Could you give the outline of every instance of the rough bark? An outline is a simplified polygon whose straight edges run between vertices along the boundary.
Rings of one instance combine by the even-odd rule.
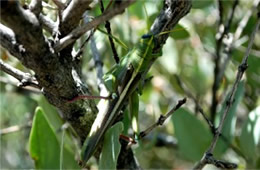
[[[73,43],[82,35],[96,26],[118,14],[122,13],[134,0],[125,1],[118,3],[113,7],[104,12],[104,14],[98,17],[85,26],[78,27],[83,13],[88,9],[92,0],[84,1],[76,0],[71,1],[64,9],[60,9],[60,21],[58,25],[59,31],[55,30],[55,26],[54,22],[46,20],[40,12],[41,6],[37,1],[31,1],[35,4],[31,4],[30,9],[26,9],[22,8],[18,1],[0,1],[0,13],[1,17],[0,34],[1,46],[8,50],[10,53],[20,60],[23,65],[35,72],[35,77],[41,88],[44,95],[50,103],[58,108],[63,113],[64,119],[70,123],[77,133],[83,143],[98,112],[95,103],[91,100],[79,100],[71,103],[67,101],[79,95],[90,95],[88,88],[81,80],[81,71],[80,62],[72,57],[71,52]],[[191,7],[191,0],[164,0],[164,6],[149,32],[153,34],[171,30],[177,24],[180,19],[188,13]],[[125,146],[122,150],[119,159],[118,167],[125,168],[135,169],[139,167],[136,163],[131,150],[127,150]],[[43,27],[53,33],[60,33],[58,42],[46,38],[43,34]],[[158,37],[154,52],[158,51],[168,38],[168,33]],[[151,61],[150,66],[154,63]],[[69,42],[68,44],[63,42]]]

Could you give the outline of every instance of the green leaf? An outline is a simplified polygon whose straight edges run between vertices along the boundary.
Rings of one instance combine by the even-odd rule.
[[[255,162],[258,157],[260,157],[260,148],[256,146],[258,146],[260,142],[260,106],[257,107],[257,108],[249,113],[248,118],[243,125],[242,131],[240,137],[240,146],[242,151],[246,156],[248,158],[254,162]]]
[[[46,117],[46,119],[50,122],[50,126],[56,130],[57,130],[61,127],[63,123],[55,107],[49,104],[47,100],[46,101],[45,97],[41,97],[38,101],[38,105],[45,111],[44,113]]]
[[[99,169],[116,169],[117,161],[120,152],[121,146],[121,145],[119,141],[119,137],[120,135],[123,130],[123,124],[122,122],[118,122],[109,129],[106,133],[104,138],[104,142],[100,159],[99,165]]]
[[[237,90],[234,97],[235,100],[233,104],[230,109],[229,113],[227,115],[226,119],[224,123],[223,128],[221,133],[227,140],[228,141],[226,142],[220,137],[217,143],[216,148],[214,151],[214,154],[219,157],[227,150],[228,146],[228,144],[226,143],[228,142],[232,142],[232,141],[234,137],[236,122],[237,118],[236,113],[237,108],[243,97],[244,91],[244,83],[242,82],[240,82],[238,86]],[[222,117],[223,114],[226,107],[226,103],[227,99],[229,96],[229,94],[228,94],[223,104],[222,108],[220,112],[216,118],[216,123],[215,121],[216,128],[219,124],[219,122]]]
[[[186,28],[179,24],[177,24],[174,28],[174,29],[170,31],[170,37],[176,40],[178,40],[188,38],[190,37],[190,35]]]
[[[203,8],[210,6],[213,2],[213,0],[193,0],[192,3],[192,8],[200,9]]]
[[[195,62],[192,67],[191,65],[185,67],[188,67],[186,68],[181,70],[182,77],[185,84],[187,84],[188,88],[190,88],[196,95],[200,95],[201,96],[205,95],[210,86],[208,73],[208,69],[206,65],[201,63]]]
[[[58,169],[59,167],[59,152],[60,154],[59,144],[54,132],[49,125],[45,116],[42,109],[38,106],[36,109],[31,131],[30,135],[29,144],[29,148],[31,157],[34,159],[35,163],[35,167],[38,169]]]
[[[137,1],[132,5],[128,8],[129,13],[133,16],[137,17],[139,19],[144,19],[145,14],[144,11],[143,4],[146,2],[141,0],[139,1]]]
[[[139,111],[139,97],[137,92],[136,91],[130,96],[129,105],[129,109],[131,117],[132,127],[134,132],[137,134],[139,133],[138,119]]]
[[[53,131],[59,131],[63,124],[64,124],[63,121],[59,115],[59,114],[54,106],[50,105],[46,99],[44,98],[46,97],[41,97],[38,101],[38,105],[44,110],[44,114],[47,120],[48,121],[51,128],[55,130]],[[72,153],[75,151],[75,143],[73,143],[73,141],[69,133],[66,130],[65,135],[65,140],[64,144],[67,149]],[[61,142],[61,131],[57,132],[59,133],[56,133],[56,136],[60,144]]]
[[[210,131],[205,127],[201,121],[197,119],[194,115],[187,111],[187,110],[180,108],[180,109],[176,111],[172,117],[172,122],[173,120],[175,134],[178,141],[180,154],[186,159],[192,161],[198,161],[203,155],[206,150],[209,146],[212,138]]]
[[[38,169],[56,169],[60,168],[60,145],[54,131],[46,118],[46,116],[41,107],[37,107],[35,113],[29,140],[29,151],[32,158],[34,159],[35,163],[35,168]],[[69,152],[65,149],[64,150],[64,156],[63,154],[64,163],[63,167],[68,168],[79,169],[78,165],[74,159],[74,155]]]

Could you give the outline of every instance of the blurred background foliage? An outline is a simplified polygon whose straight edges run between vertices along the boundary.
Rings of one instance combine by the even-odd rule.
[[[179,79],[185,87],[196,99],[209,117],[212,92],[211,88],[214,80],[213,73],[214,66],[213,57],[215,50],[218,16],[216,2],[212,0],[194,0],[192,9],[188,15],[182,19],[172,32],[163,49],[163,55],[155,62],[148,75],[153,77],[144,87],[139,106],[139,127],[143,130],[158,119],[159,115],[165,113],[176,104],[177,100],[187,95],[180,86]],[[199,113],[193,101],[189,98],[184,107],[176,112],[163,126],[156,129],[148,137],[133,148],[138,160],[143,168],[184,169],[190,168],[200,159],[212,140],[212,135],[210,129]],[[1,72],[0,104],[1,152],[1,168],[15,169],[14,168],[24,169],[36,167],[29,154],[29,140],[30,130],[36,107],[41,105],[44,114],[52,129],[58,140],[57,148],[61,142],[61,127],[63,123],[57,110],[46,102],[42,95],[36,90],[29,88],[24,89],[16,87],[16,80]],[[260,146],[259,142],[260,134],[260,88],[260,34],[257,34],[248,62],[249,66],[236,94],[235,101],[226,121],[223,131],[224,138],[219,139],[215,153],[217,157],[239,164],[239,169],[252,168],[260,168]],[[147,32],[162,5],[161,1],[155,0],[138,1],[128,9],[123,14],[112,19],[111,23],[113,35],[130,48],[134,47],[140,37]],[[235,79],[237,68],[242,59],[248,43],[248,38],[256,22],[256,12],[254,11],[241,36],[240,43],[233,51],[231,61],[228,65],[218,93],[220,103],[215,123],[217,125],[223,111],[225,99]],[[84,79],[94,94],[98,96],[98,89],[96,83],[96,73],[90,45],[86,44],[82,57],[82,70]],[[104,72],[108,70],[115,64],[107,36],[97,30],[94,35],[97,47],[104,63]],[[231,28],[231,34],[235,31],[244,14],[251,9],[253,1],[240,0],[236,10]],[[1,58],[7,63],[25,72],[32,72],[23,66],[5,50],[1,48]],[[79,156],[79,150],[69,132],[66,136],[65,147],[67,144],[67,154]],[[233,1],[223,1],[224,7],[224,18],[226,18],[231,8]],[[57,11],[44,7],[45,14],[55,20]],[[121,45],[115,44],[120,57],[124,56],[127,52]],[[98,4],[93,10],[87,13],[91,16],[96,16],[101,14]],[[87,34],[77,41],[75,45],[76,51],[82,43],[87,38]],[[4,130],[9,127],[20,128],[14,132],[5,134]],[[129,122],[128,114],[126,109],[124,123]],[[96,162],[92,160],[90,167],[97,168]],[[52,1],[45,1],[47,5],[55,6]],[[128,133],[127,126],[123,132]],[[25,0],[20,3],[30,3]],[[104,1],[105,7],[109,1]],[[99,27],[104,30],[104,24]],[[37,147],[47,147],[42,144]]]

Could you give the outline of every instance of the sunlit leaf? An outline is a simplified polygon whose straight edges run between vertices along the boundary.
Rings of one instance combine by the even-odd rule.
[[[59,144],[54,132],[49,125],[43,112],[41,108],[38,107],[35,112],[35,114],[32,126],[30,137],[30,145],[29,143],[31,157],[34,159],[35,163],[35,167],[38,169],[58,169],[59,167],[59,153],[60,151]]]
[[[99,165],[99,169],[116,169],[117,161],[120,152],[121,146],[121,145],[119,141],[119,137],[122,132],[124,127],[122,122],[119,122],[113,126],[107,131],[105,135],[104,142],[100,159]]]
[[[29,140],[29,151],[32,158],[34,159],[35,163],[35,168],[38,169],[56,169],[60,168],[60,145],[54,131],[49,124],[48,120],[46,118],[45,114],[42,109],[39,107],[36,109]],[[66,168],[70,168],[77,169],[79,168],[75,160],[74,159],[74,155],[73,155],[65,149],[64,150],[63,160],[64,164],[63,167]]]
[[[129,102],[129,111],[131,115],[131,119],[132,125],[133,130],[136,134],[139,133],[138,115],[139,113],[139,97],[137,92],[134,92],[131,96]]]
[[[186,28],[185,29],[182,25],[178,24],[174,27],[174,29],[168,32],[170,32],[170,37],[176,40],[178,40],[188,38],[190,37],[190,35]]]
[[[246,157],[255,162],[258,157],[260,157],[260,149],[258,146],[260,143],[260,106],[257,107],[257,108],[249,113],[248,118],[243,125],[243,126],[240,138],[240,146],[243,152],[246,156]]]

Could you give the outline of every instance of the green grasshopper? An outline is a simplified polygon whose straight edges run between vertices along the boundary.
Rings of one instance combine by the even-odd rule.
[[[115,120],[118,114],[124,105],[127,99],[132,96],[130,102],[134,100],[138,102],[138,96],[136,92],[137,87],[143,85],[141,84],[144,79],[150,63],[158,57],[161,56],[161,52],[155,55],[152,50],[153,50],[156,36],[152,35],[144,35],[141,39],[139,45],[135,48],[130,51],[125,57],[121,59],[120,63],[116,65],[109,71],[104,75],[105,84],[112,96],[112,100],[106,102],[109,102],[109,106],[101,117],[96,119],[87,138],[84,143],[82,151],[82,158],[83,162],[87,162],[91,156],[94,152],[98,144],[104,135],[107,130],[112,124]]]

